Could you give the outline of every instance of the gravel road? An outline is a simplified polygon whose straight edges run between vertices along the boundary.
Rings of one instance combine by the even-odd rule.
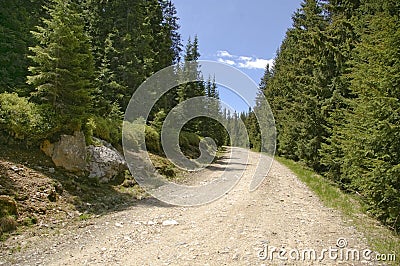
[[[109,214],[93,219],[84,226],[76,225],[61,229],[46,236],[38,236],[27,239],[21,237],[21,241],[30,242],[22,250],[4,258],[4,264],[33,265],[369,265],[367,261],[347,260],[344,254],[350,249],[362,251],[367,248],[366,240],[339,212],[326,207],[321,202],[288,168],[274,161],[270,171],[260,187],[253,192],[249,192],[249,185],[253,177],[259,155],[250,151],[248,160],[242,163],[245,173],[235,187],[224,196],[208,204],[195,207],[181,207],[171,206],[152,198],[144,200],[126,210]],[[187,182],[192,183],[208,182],[218,175],[218,167],[231,167],[222,160],[210,168],[194,174]],[[316,250],[316,261],[311,251]],[[275,253],[274,248],[282,251]]]

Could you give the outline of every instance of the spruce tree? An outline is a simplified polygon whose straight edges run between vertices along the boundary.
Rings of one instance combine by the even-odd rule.
[[[225,144],[226,132],[222,124],[215,119],[210,117],[220,118],[218,120],[222,120],[221,106],[220,102],[219,93],[215,81],[215,77],[212,79],[209,77],[205,84],[206,95],[209,99],[205,101],[205,106],[207,117],[200,118],[200,132],[201,136],[206,137],[210,137],[216,142],[217,146],[221,146]]]
[[[86,118],[91,112],[93,88],[93,75],[94,67],[89,40],[84,30],[84,22],[79,12],[77,5],[69,0],[53,0],[46,9],[49,15],[49,19],[43,19],[43,26],[38,26],[37,31],[33,32],[34,37],[38,40],[39,45],[30,48],[33,54],[30,58],[34,61],[34,65],[28,68],[33,75],[28,76],[28,83],[34,85],[37,91],[37,95],[43,103],[51,106],[56,116],[60,119],[59,124],[65,130],[79,130]]]
[[[201,75],[197,61],[199,59],[200,55],[198,48],[198,40],[197,35],[192,43],[190,37],[186,46],[184,57],[184,61],[179,67],[177,71],[179,79],[183,84],[177,88],[177,101],[181,103],[189,99],[199,96],[206,96],[206,90],[205,85]],[[201,119],[194,119],[185,124],[184,130],[194,133],[201,133]],[[194,109],[203,108],[207,107],[205,102],[200,104],[196,107],[190,107]],[[182,117],[187,117],[189,114],[184,113]],[[196,81],[187,82],[191,80],[198,80]]]
[[[372,15],[363,15],[364,27],[359,28],[361,35],[361,41],[354,50],[354,60],[351,75],[352,79],[350,89],[356,97],[350,101],[349,106],[351,111],[346,113],[346,123],[337,129],[336,137],[340,142],[343,153],[343,162],[341,166],[342,178],[348,181],[347,187],[358,192],[368,204],[371,212],[387,224],[393,229],[400,229],[400,110],[400,60],[400,21],[398,15],[391,15],[392,9],[379,11]],[[400,6],[397,3],[397,11]]]
[[[29,52],[28,47],[37,44],[30,32],[39,23],[43,10],[41,6],[45,3],[41,0],[31,1],[33,0],[2,0],[0,6],[0,93],[5,91],[16,92],[22,96],[28,96],[32,92],[33,88],[26,83],[26,78],[28,71],[29,60],[27,56]]]
[[[112,65],[115,64],[113,56],[116,52],[113,43],[114,34],[110,33],[105,41],[104,48],[104,55],[100,66],[97,71],[96,75],[97,77],[95,81],[96,88],[94,105],[95,113],[101,116],[107,116],[111,111],[114,106],[118,106],[119,110],[119,104],[124,96],[126,89],[123,85],[119,84],[114,71]]]
[[[326,81],[323,75],[323,58],[319,45],[322,41],[323,31],[326,27],[327,21],[323,14],[323,11],[319,2],[315,0],[306,0],[298,11],[293,15],[293,28],[289,29],[278,53],[275,63],[273,77],[267,86],[265,94],[272,107],[277,122],[279,154],[292,159],[305,161],[310,167],[319,168],[318,151],[326,134],[324,116],[321,112],[321,107],[325,98],[329,96],[329,89],[326,85]]]
[[[326,98],[322,106],[323,113],[326,118],[325,128],[327,133],[322,144],[319,152],[324,173],[327,176],[345,187],[347,182],[341,176],[340,170],[342,163],[343,153],[339,144],[340,142],[336,133],[336,129],[345,123],[345,114],[349,108],[348,101],[355,97],[350,90],[350,70],[353,50],[359,40],[359,37],[355,29],[355,25],[360,21],[359,13],[360,1],[356,0],[327,0],[323,6],[326,11],[329,15],[330,22],[324,33],[324,42],[320,44],[324,52],[325,68],[323,73],[326,78],[330,96]]]

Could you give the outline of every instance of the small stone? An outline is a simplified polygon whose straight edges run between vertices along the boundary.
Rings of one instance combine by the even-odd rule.
[[[13,171],[18,172],[23,170],[23,168],[18,167],[15,165],[14,165],[10,167]]]
[[[165,226],[174,225],[178,225],[179,223],[177,221],[173,220],[166,220],[162,222],[162,225]]]
[[[117,227],[122,228],[123,227],[122,223],[120,223],[116,222],[115,225]]]
[[[49,173],[55,173],[55,168],[50,168],[48,169]]]

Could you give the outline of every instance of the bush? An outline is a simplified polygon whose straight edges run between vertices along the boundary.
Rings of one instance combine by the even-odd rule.
[[[6,216],[0,218],[0,235],[3,233],[10,232],[14,231],[17,227],[17,223],[14,217],[12,216]]]
[[[6,93],[8,92],[0,94],[0,130],[16,140],[36,140],[41,138],[46,128],[48,123],[45,123],[39,107],[33,103],[29,102],[27,98],[23,97],[19,97],[16,93]]]
[[[190,158],[196,158],[201,155],[200,154],[199,144],[201,139],[197,134],[185,131],[181,131],[179,137],[179,144],[180,148],[184,155]]]
[[[199,147],[200,139],[200,138],[197,134],[185,131],[181,131],[180,133],[179,140],[180,143],[179,143],[181,147],[187,149],[191,147],[191,146],[198,147]]]
[[[153,127],[145,125],[144,120],[137,120],[133,122],[124,121],[124,139],[126,147],[135,151],[139,151],[140,149],[144,149],[144,145],[146,142],[146,147],[148,151],[155,153],[160,153],[160,136],[157,131]],[[145,139],[145,143],[143,143],[143,139]]]
[[[16,220],[18,213],[16,203],[11,197],[4,195],[0,195],[0,236],[2,233],[9,232],[15,230],[17,225]]]
[[[118,146],[121,144],[122,130],[122,120],[118,119],[103,118],[103,117],[96,116],[88,119],[88,130],[90,130],[93,132],[88,132],[88,134],[92,133],[96,137],[106,141],[110,143],[114,146]]]
[[[145,134],[146,147],[148,151],[159,154],[160,152],[160,136],[156,129],[150,126],[146,126],[145,129]]]
[[[124,133],[123,138],[124,136],[124,144],[126,148],[135,151],[139,151],[139,150],[144,148],[144,144],[142,141],[145,137],[145,128],[144,120],[136,120],[132,122],[126,121],[123,122]]]

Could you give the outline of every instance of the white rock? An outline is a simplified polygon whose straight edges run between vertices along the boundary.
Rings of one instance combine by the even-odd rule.
[[[89,173],[89,178],[98,178],[101,183],[108,183],[117,176],[127,169],[127,165],[125,161],[123,156],[113,147],[108,143],[104,141],[97,139],[97,141],[102,143],[102,146],[97,146],[91,145],[86,148],[87,152],[87,159],[88,163],[87,165],[87,169]]]
[[[177,221],[173,220],[166,220],[162,222],[162,225],[165,226],[174,225],[178,225],[179,223]]]
[[[18,167],[14,165],[10,167],[12,168],[11,169],[16,172],[22,171],[24,169],[19,167]]]
[[[117,227],[123,228],[121,227],[123,227],[122,223],[120,223],[116,222],[115,225]]]

